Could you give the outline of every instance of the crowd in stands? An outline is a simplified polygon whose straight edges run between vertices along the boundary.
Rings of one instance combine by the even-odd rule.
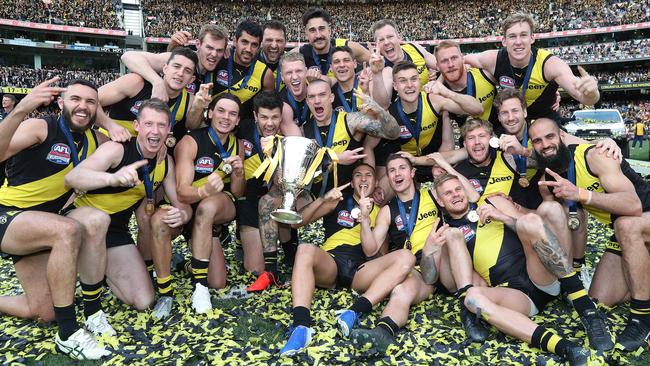
[[[118,19],[118,9],[121,5],[121,0],[68,0],[64,1],[40,0],[16,0],[12,2],[6,2],[4,6],[0,6],[0,18],[9,19],[15,19],[40,23],[48,23],[64,25],[88,27],[106,29],[120,29],[120,23]]]
[[[598,79],[600,84],[608,84],[631,83],[645,81],[650,81],[650,69],[641,69],[618,71],[614,73],[602,72],[590,73]]]
[[[607,61],[613,61],[625,59],[636,58],[649,57],[650,53],[650,39],[639,39],[617,42],[608,42],[584,44],[561,47],[552,47],[546,48],[551,52],[569,63]]]
[[[0,86],[26,87],[30,88],[57,75],[61,77],[60,85],[65,85],[68,81],[79,78],[89,80],[100,86],[118,78],[120,74],[114,70],[62,70],[55,68],[36,69],[27,67],[15,66],[0,66]]]
[[[500,24],[507,15],[516,11],[525,11],[533,13],[538,23],[537,32],[543,32],[635,23],[650,20],[650,5],[645,0],[584,0],[572,1],[566,0],[549,2],[534,0],[523,0],[516,2],[502,1],[498,3],[473,0],[450,3],[440,1],[432,2],[406,1],[369,1],[353,2],[342,5],[322,5],[333,17],[332,31],[334,36],[366,42],[372,38],[368,30],[375,21],[384,18],[392,19],[400,26],[403,36],[408,40],[437,39],[500,35]],[[271,18],[283,21],[288,29],[288,41],[299,41],[304,39],[301,15],[308,6],[304,3],[288,2],[279,3],[254,1],[250,2],[182,0],[173,1],[161,0],[142,0],[145,23],[145,35],[150,36],[169,36],[179,30],[186,30],[196,35],[202,23],[213,22],[230,29],[234,29],[236,24],[244,18],[255,18],[261,21]]]

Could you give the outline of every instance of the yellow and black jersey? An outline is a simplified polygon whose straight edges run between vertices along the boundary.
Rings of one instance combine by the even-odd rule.
[[[217,77],[213,85],[212,94],[213,99],[222,94],[229,93],[237,96],[242,104],[239,115],[241,119],[253,119],[253,97],[263,90],[263,80],[268,66],[259,60],[255,60],[248,66],[239,65],[233,61],[232,58],[223,58],[217,65],[214,72]]]
[[[347,92],[343,92],[339,84],[337,82],[331,89],[331,91],[334,96],[334,101],[332,105],[333,109],[339,112],[357,112],[359,107],[363,102],[361,98],[354,96],[354,91],[357,90],[361,93],[361,90],[358,85],[358,79],[356,75],[354,78],[354,86],[351,90]]]
[[[347,150],[353,150],[362,146],[362,142],[355,140],[347,124],[347,112],[338,112],[332,111],[331,123],[327,126],[317,126],[316,122],[313,118],[303,126],[304,137],[316,140],[321,147],[330,147],[335,153],[339,154]],[[351,180],[353,168],[353,165],[338,165],[337,170],[338,173],[337,178],[339,185],[345,184]],[[334,187],[334,181],[331,177],[327,179],[325,191],[329,190]],[[316,184],[312,188],[313,194],[319,194],[313,188],[317,187],[320,191],[322,187]],[[329,162],[329,158],[323,159],[323,166],[327,166]]]
[[[237,135],[242,141],[244,150],[244,170],[246,182],[246,190],[245,194],[248,199],[257,199],[267,193],[268,189],[264,186],[263,177],[255,178],[254,173],[265,159],[264,153],[260,141],[261,137],[258,127],[256,123],[247,123],[243,125],[241,123]]]
[[[534,119],[556,115],[552,108],[556,100],[556,92],[558,89],[558,84],[554,81],[548,81],[545,76],[543,71],[545,63],[553,56],[549,51],[533,47],[531,51],[532,55],[529,65],[532,65],[528,82],[527,88],[524,92],[527,106],[527,119]],[[528,66],[523,68],[516,68],[511,65],[506,48],[501,48],[498,53],[495,68],[495,72],[494,76],[501,88],[516,88],[521,90],[526,80],[526,76],[528,72]]]
[[[209,175],[215,172],[221,177],[224,183],[223,191],[230,191],[230,175],[226,175],[222,170],[223,160],[226,157],[222,157],[216,144],[220,141],[214,141],[210,133],[210,127],[207,127],[191,131],[189,134],[195,141],[197,145],[197,152],[194,158],[194,178],[191,186],[198,188],[205,184]],[[223,146],[225,152],[230,156],[234,156],[239,154],[238,143],[238,139],[231,133]]]
[[[505,286],[511,281],[526,273],[526,261],[522,246],[517,234],[505,226],[501,221],[489,220],[485,223],[471,222],[466,217],[455,219],[445,215],[444,220],[446,224],[459,229],[464,236],[470,254],[472,258],[474,270],[491,286]]]
[[[501,193],[512,197],[513,201],[524,206],[526,202],[526,197],[524,189],[517,183],[518,176],[515,170],[505,159],[502,151],[490,148],[490,164],[483,166],[477,166],[473,164],[467,159],[459,162],[455,168],[458,173],[466,177],[480,195],[479,205],[485,202],[485,198],[496,193]]]
[[[330,39],[329,53],[320,55],[316,53],[312,45],[308,43],[300,46],[299,51],[304,57],[307,69],[316,68],[320,69],[322,74],[331,78],[335,77],[333,73],[330,69],[333,50],[336,47],[348,45],[348,40],[342,38]]]
[[[399,99],[391,104],[389,108],[389,112],[396,120],[400,127],[400,136],[398,140],[401,146],[401,150],[408,152],[415,156],[422,156],[438,151],[442,143],[442,118],[432,105],[426,93],[421,92],[419,97],[418,108],[415,112],[407,114],[403,111]]]
[[[472,68],[466,73],[467,81],[467,86],[461,90],[453,90],[456,92],[474,97],[483,106],[483,113],[472,117],[489,121],[497,128],[500,126],[496,108],[493,108],[493,100],[497,93],[495,84],[490,80],[482,69]],[[468,116],[460,116],[450,113],[450,117],[456,121],[459,127],[462,127],[467,117]],[[451,88],[445,81],[445,86],[451,89]]]
[[[410,61],[416,65],[419,76],[420,89],[429,82],[429,71],[424,56],[416,46],[412,43],[405,43],[400,46],[404,53],[404,59],[399,61]],[[385,59],[385,66],[389,67],[393,67],[395,65],[391,62]],[[394,90],[390,101],[393,101],[397,99],[397,92]]]
[[[145,184],[145,168],[140,168],[137,173],[141,183],[133,187],[106,187],[90,191],[74,200],[74,207],[81,207],[88,206],[96,208],[110,215],[111,217],[111,227],[116,228],[127,228],[131,216],[146,195]],[[168,168],[167,159],[171,158],[168,156],[163,161],[157,162],[156,158],[148,159],[147,169],[149,175],[149,179],[152,183],[154,192],[161,185],[168,172]],[[123,143],[124,152],[121,162],[115,167],[107,170],[108,173],[114,173],[118,171],[123,167],[134,163],[143,159],[138,147],[136,139],[131,139],[130,141]]]
[[[21,151],[7,160],[6,173],[6,181],[0,189],[0,210],[35,210],[55,213],[59,212],[72,194],[72,190],[64,185],[64,176],[73,169],[73,152],[59,123],[59,116],[48,116],[43,118],[47,123],[47,136],[43,142]],[[98,145],[97,136],[90,128],[83,133],[71,133],[79,161],[93,153]]]
[[[595,146],[591,144],[578,144],[576,145],[569,145],[568,147],[573,159],[575,170],[575,185],[580,188],[599,193],[607,193],[601,183],[598,177],[592,173],[588,165],[587,158],[587,152]],[[588,205],[582,205],[585,209],[595,217],[603,224],[610,224],[615,220],[615,216],[607,212]],[[547,175],[546,178],[550,180],[553,178]]]
[[[396,197],[389,201],[388,205],[390,209],[390,223],[388,231],[389,247],[390,251],[405,248],[407,248],[409,241],[411,246],[410,250],[414,254],[419,257],[421,251],[425,244],[427,238],[434,226],[435,221],[442,214],[431,192],[426,188],[420,188],[413,200],[402,203],[404,208],[404,216],[400,212],[398,198]],[[408,237],[408,227],[412,212],[415,216],[412,234]],[[413,205],[417,198],[418,204],[414,210]]]
[[[340,201],[334,210],[323,218],[323,225],[325,232],[326,241],[321,248],[326,251],[330,251],[341,246],[352,246],[359,250],[362,256],[364,256],[361,246],[361,225],[350,215],[354,207],[358,207],[358,204],[351,193],[344,195],[344,199]],[[371,227],[374,227],[377,215],[380,208],[374,204],[370,215],[370,219]]]
[[[297,101],[291,93],[288,88],[284,88],[280,93],[280,95],[284,103],[287,103],[291,108],[293,112],[293,121],[297,126],[302,127],[311,117],[311,113],[308,106],[306,102],[306,97],[301,101]]]
[[[136,136],[136,132],[133,127],[133,121],[137,118],[141,104],[145,101],[151,98],[152,90],[152,84],[144,80],[144,86],[135,96],[124,99],[112,105],[108,106],[109,110],[109,117],[115,121],[121,126],[129,130],[132,136]],[[170,115],[174,117],[174,121],[173,133],[178,142],[187,132],[187,128],[185,124],[185,120],[190,106],[189,99],[191,94],[184,88],[180,95],[175,98],[170,99],[167,103],[170,109]]]
[[[275,63],[270,63],[272,62],[267,61],[262,50],[261,49],[259,53],[257,59],[267,65],[269,69],[273,70],[273,74],[275,82],[275,92],[281,92],[285,87],[285,86],[282,80],[281,74],[281,70],[279,66],[279,61]]]

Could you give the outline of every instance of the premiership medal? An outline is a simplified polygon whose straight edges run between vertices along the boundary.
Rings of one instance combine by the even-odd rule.
[[[500,140],[498,137],[494,136],[490,138],[489,143],[489,144],[491,147],[496,149],[499,148],[499,144]]]
[[[150,216],[154,214],[155,210],[153,199],[147,198],[147,202],[145,208],[145,213]]]
[[[409,250],[413,249],[412,248],[411,242],[408,238],[405,242],[405,248]]]
[[[530,183],[527,177],[524,176],[520,176],[518,180],[518,184],[523,188],[527,188],[530,184]]]
[[[568,225],[569,229],[573,231],[577,230],[578,229],[580,225],[580,221],[578,217],[577,212],[569,212]]]
[[[232,166],[230,164],[226,163],[225,163],[221,166],[221,170],[227,175],[231,173],[232,171]]]
[[[168,148],[173,148],[176,144],[177,141],[173,134],[169,134],[166,139],[165,144]]]
[[[74,190],[74,194],[75,193],[77,197],[83,197],[86,193],[86,191]]]
[[[350,215],[353,219],[357,219],[359,218],[360,210],[358,207],[356,207],[351,210]]]
[[[478,221],[479,220],[479,216],[476,210],[470,210],[467,215],[467,219],[471,222],[474,223]]]

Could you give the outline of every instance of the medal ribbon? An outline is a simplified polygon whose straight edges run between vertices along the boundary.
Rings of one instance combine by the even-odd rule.
[[[240,86],[236,88],[232,85],[233,68],[235,49],[234,45],[231,49],[231,56],[228,60],[227,64],[228,78],[228,93],[230,93],[231,89],[236,91],[238,90],[245,89],[252,75],[255,64],[255,60],[252,62],[242,80]]]
[[[309,112],[309,109],[307,103],[303,101],[302,113],[301,114],[298,108],[297,102],[294,97],[290,90],[289,91],[287,87],[287,98],[292,109],[294,113],[294,115],[299,117],[298,122],[299,120],[299,126],[301,126],[307,121],[307,117]]]
[[[571,149],[569,149],[570,155],[568,171],[567,175],[567,179],[574,185],[576,185],[576,174],[575,170],[574,151]],[[572,200],[565,200],[566,203],[569,209],[569,215],[577,215],[577,202]]]
[[[313,127],[314,132],[317,143],[327,151],[331,150],[333,139],[335,132],[337,114],[332,111],[330,123],[327,136],[327,143],[325,146],[320,135],[320,129],[319,129],[315,119],[312,119]],[[320,194],[321,198],[325,193],[326,185],[329,177],[329,171],[325,167],[321,167],[323,172],[322,186],[321,189]],[[336,165],[334,165],[335,179],[335,186],[337,186],[337,182]],[[321,155],[322,160],[322,155],[319,150],[319,155]]]
[[[176,121],[176,116],[177,114],[184,96],[184,91],[180,91],[182,93],[173,100],[174,102],[173,106],[170,110],[170,116],[169,114],[170,122],[170,134],[172,134]]]
[[[471,72],[467,72],[467,82],[466,95],[468,95],[474,97],[475,97],[475,88],[473,74],[472,76]]]
[[[140,168],[139,167],[140,172],[143,176],[143,182],[144,184],[146,197],[148,202],[153,203],[153,180],[149,173],[149,159],[147,159],[147,164]],[[141,159],[145,159],[141,152],[139,146],[136,141],[136,149]],[[153,169],[152,174],[155,179],[155,170],[157,166],[157,162],[156,162]]]
[[[527,159],[524,155],[513,154],[513,158],[514,158],[516,163],[518,175],[521,177],[526,177],[526,171]],[[520,144],[527,150],[528,144],[527,123],[528,122],[524,121],[524,125],[523,138]]]
[[[418,102],[417,113],[416,126],[412,125],[409,119],[404,112],[401,102],[400,98],[397,99],[397,110],[401,120],[404,125],[409,131],[414,139],[416,144],[417,150],[420,151],[419,144],[419,139],[421,130],[422,122],[422,112],[423,108],[422,104],[422,96],[420,95]]]
[[[209,125],[208,130],[209,137],[213,144],[216,148],[219,155],[221,159],[221,161],[220,165],[223,164],[223,160],[231,156],[230,151],[226,151],[226,150],[220,141],[216,133],[211,126],[210,127]]]
[[[328,55],[326,61],[324,69],[320,57],[316,52],[312,45],[311,47],[311,51],[314,64],[319,66],[323,75],[327,75],[329,71],[333,49],[332,45],[330,44]]]
[[[254,144],[257,151],[257,153],[261,161],[265,160],[264,159],[264,153],[261,147],[260,136],[257,125],[253,130],[254,135]]]
[[[397,201],[401,219],[404,225],[405,230],[407,234],[407,242],[410,242],[410,238],[413,232],[415,225],[419,203],[419,192],[416,189],[409,215],[407,221],[405,207],[403,202],[398,198]]]
[[[354,92],[358,87],[359,82],[357,77],[355,75],[354,80],[354,85],[352,90],[353,92],[351,100],[352,104],[352,108],[348,103],[344,93],[341,87],[337,82],[336,92],[339,99],[340,100],[345,112],[357,112],[357,98],[354,94]]]
[[[60,128],[64,135],[67,143],[71,150],[71,155],[73,163],[73,167],[75,167],[82,161],[86,158],[88,150],[88,139],[84,132],[82,135],[83,146],[82,144],[81,158],[79,156],[74,139],[70,130],[68,126],[64,122],[64,117],[62,112],[58,122]]]

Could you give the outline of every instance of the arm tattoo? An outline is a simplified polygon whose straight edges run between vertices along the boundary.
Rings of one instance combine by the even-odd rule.
[[[573,271],[572,264],[568,259],[567,255],[564,250],[560,245],[558,239],[546,225],[544,225],[546,239],[542,238],[533,243],[533,248],[537,253],[541,261],[549,271],[559,278],[565,277]]]
[[[425,283],[431,285],[437,281],[438,277],[438,273],[435,262],[434,255],[435,252],[427,255],[423,255],[420,261],[420,267],[422,276]]]

